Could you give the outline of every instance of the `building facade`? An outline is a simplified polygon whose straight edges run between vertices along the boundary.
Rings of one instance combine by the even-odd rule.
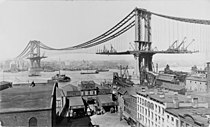
[[[56,84],[52,87],[51,85],[37,86],[31,88],[27,86],[21,86],[14,88],[9,88],[0,92],[1,99],[0,106],[1,107],[0,114],[0,120],[1,126],[34,126],[44,126],[49,127],[56,126],[56,92],[57,86]]]
[[[186,78],[186,83],[184,84],[186,84],[185,88],[189,91],[205,92],[207,91],[207,79],[203,77],[200,77],[190,76]]]
[[[198,101],[198,98],[192,98],[172,92],[160,91],[149,89],[151,90],[145,91],[141,91],[137,92],[137,126],[140,127],[196,127],[207,127],[209,126],[208,122],[207,115],[210,114],[210,110],[208,107],[208,103]],[[192,116],[192,117],[194,121],[190,123],[188,117],[185,116]],[[205,117],[199,117],[194,114],[198,114]],[[205,121],[204,125],[201,123]],[[206,110],[202,112],[199,112],[203,110]]]

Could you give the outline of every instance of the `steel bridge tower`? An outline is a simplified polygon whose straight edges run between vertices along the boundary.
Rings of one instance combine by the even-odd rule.
[[[26,58],[30,60],[30,64],[31,64],[30,70],[32,73],[35,72],[40,71],[42,70],[41,65],[41,59],[46,58],[47,58],[47,57],[43,55],[42,57],[40,54],[40,42],[35,40],[29,42],[30,44],[30,49],[29,56],[30,57]]]
[[[151,38],[151,13],[149,13],[145,10],[144,9],[140,9],[136,8],[135,11],[135,50],[138,51],[144,51],[133,55],[136,57],[137,57],[140,77],[140,83],[145,78],[143,72],[144,74],[144,70],[152,71],[152,60],[154,53],[149,51],[151,51],[151,43],[152,45]]]

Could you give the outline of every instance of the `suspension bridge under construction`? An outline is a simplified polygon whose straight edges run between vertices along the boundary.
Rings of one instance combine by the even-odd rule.
[[[64,48],[54,48],[47,45],[42,42],[35,40],[30,41],[23,51],[15,59],[25,58],[29,59],[31,63],[31,69],[35,70],[40,68],[41,59],[48,58],[44,55],[41,55],[40,50],[51,51],[67,51],[74,52],[76,51],[85,52],[89,51],[96,54],[101,55],[133,55],[137,60],[140,77],[144,70],[153,71],[152,63],[153,55],[158,54],[183,54],[201,52],[208,52],[210,46],[208,33],[210,33],[210,20],[205,20],[190,18],[184,18],[164,15],[149,11],[145,9],[135,8],[125,17],[119,22],[110,29],[98,36],[88,41],[79,44]],[[130,33],[134,38],[127,38],[126,33]],[[160,49],[159,45],[163,45],[166,49]],[[123,36],[125,37],[120,40],[119,38]],[[140,78],[140,82],[144,79]],[[135,40],[131,43],[132,39]],[[110,49],[108,48],[110,45]]]

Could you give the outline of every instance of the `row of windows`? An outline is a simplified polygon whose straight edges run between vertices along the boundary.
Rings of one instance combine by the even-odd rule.
[[[84,95],[96,95],[98,93],[95,91],[81,91],[81,95],[83,96]]]
[[[139,96],[137,100],[139,102],[137,103],[143,106],[148,107],[149,109],[156,110],[154,111],[160,114],[164,115],[164,108],[156,104],[153,104],[152,102],[142,99],[144,98],[139,98]],[[139,110],[140,109],[141,111],[141,108],[140,107],[142,106],[136,108]]]
[[[137,118],[143,123],[148,126],[151,127],[160,127],[160,123],[158,124],[147,118],[140,114],[138,114]],[[162,123],[162,126],[164,126],[164,123]],[[163,120],[164,120],[164,119],[163,118]]]

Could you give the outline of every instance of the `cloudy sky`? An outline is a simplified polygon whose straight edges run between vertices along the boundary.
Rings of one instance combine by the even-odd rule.
[[[99,1],[95,0],[91,1],[48,0],[42,1],[35,1],[11,0],[9,1],[0,1],[0,60],[11,59],[20,54],[30,40],[38,40],[51,47],[59,48],[68,47],[91,39],[101,34],[113,26],[123,18],[136,7],[144,8],[150,11],[173,16],[203,19],[207,19],[210,20],[210,0],[199,0],[195,1],[191,0],[154,0],[129,0]],[[128,59],[133,59],[133,57],[117,57],[103,56],[65,53],[69,59]],[[130,40],[131,42],[134,41],[134,32]],[[202,55],[202,60],[206,60],[207,57]],[[160,59],[166,57],[158,55]],[[200,54],[195,57],[200,59]],[[159,44],[160,47],[165,44]],[[184,58],[179,57],[178,60]],[[47,56],[50,58],[54,56]],[[58,57],[63,57],[61,56],[55,56]]]

